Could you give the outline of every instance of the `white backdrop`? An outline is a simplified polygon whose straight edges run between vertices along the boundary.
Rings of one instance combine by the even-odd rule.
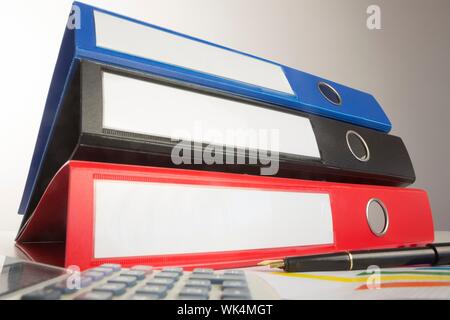
[[[437,230],[450,230],[450,215],[447,210],[447,200],[450,188],[450,171],[448,167],[450,132],[448,128],[450,109],[447,96],[450,92],[450,18],[450,2],[446,0],[423,1],[419,0],[375,1],[382,9],[382,30],[370,31],[366,28],[366,8],[374,2],[367,0],[348,0],[344,1],[324,0],[246,0],[211,1],[207,0],[165,0],[89,1],[85,2],[172,29],[257,55],[373,93],[385,109],[394,126],[393,133],[402,136],[411,154],[418,178],[415,186],[425,188],[430,192]],[[71,0],[49,0],[33,1],[15,0],[2,3],[0,14],[1,46],[0,52],[1,116],[0,134],[2,138],[0,164],[0,230],[17,230],[21,218],[16,214],[32,154],[51,77],[71,4]]]

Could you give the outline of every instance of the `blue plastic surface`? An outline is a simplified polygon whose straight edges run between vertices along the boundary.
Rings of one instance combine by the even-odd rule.
[[[79,3],[74,4],[81,8],[82,18],[82,28],[76,31],[75,57],[82,59],[87,59],[170,78],[228,92],[235,95],[275,104],[289,108],[328,117],[381,131],[390,132],[391,124],[383,110],[372,95],[325,79],[238,51],[149,24]],[[136,23],[209,45],[273,64],[281,67],[290,84],[295,95],[285,93],[250,84],[232,80],[209,74],[195,71],[185,68],[134,56],[102,48],[96,46],[94,10]],[[328,101],[318,90],[318,85],[321,81],[331,85],[338,91],[342,98],[342,104],[337,106]]]

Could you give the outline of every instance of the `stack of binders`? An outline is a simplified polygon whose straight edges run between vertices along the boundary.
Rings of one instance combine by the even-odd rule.
[[[377,101],[369,94],[260,58],[86,5],[74,2],[52,81],[19,213],[24,216],[16,244],[28,257],[66,266],[77,265],[83,269],[106,263],[119,263],[123,265],[148,264],[158,267],[165,266],[228,268],[254,265],[262,260],[282,258],[286,256],[347,250],[413,246],[432,242],[434,234],[430,205],[425,191],[400,187],[414,183],[415,175],[407,149],[400,138],[389,134],[391,124]]]

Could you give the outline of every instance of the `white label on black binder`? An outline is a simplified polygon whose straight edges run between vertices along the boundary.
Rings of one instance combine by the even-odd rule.
[[[168,138],[208,143],[223,146],[229,146],[259,150],[265,150],[311,157],[320,159],[320,153],[311,123],[308,118],[232,100],[213,96],[119,75],[103,71],[103,128],[108,129]]]
[[[94,10],[96,37],[96,43],[97,47],[103,48],[135,56],[169,64],[205,73],[270,89],[293,95],[295,95],[287,79],[281,66],[197,41],[131,21],[100,12]]]
[[[95,228],[95,258],[124,257],[155,255],[230,251],[237,250],[290,247],[295,246],[333,244],[334,238],[329,194],[270,191],[241,188],[232,188],[205,186],[102,180],[95,180],[94,222]]]

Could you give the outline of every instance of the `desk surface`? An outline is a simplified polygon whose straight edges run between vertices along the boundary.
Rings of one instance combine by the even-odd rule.
[[[18,250],[15,246],[14,241],[16,234],[16,232],[4,231],[0,231],[0,255],[3,255],[13,257],[21,257]],[[450,231],[436,231],[435,234],[435,242],[450,242]]]
[[[368,281],[363,276],[362,280],[359,274],[343,273],[339,274],[339,278],[347,278],[353,280],[349,282],[345,281],[334,282],[333,280],[327,281],[322,281],[323,274],[315,276],[320,277],[319,281],[311,284],[311,278],[315,275],[308,274],[307,278],[303,279],[301,274],[296,274],[298,280],[291,275],[283,277],[268,273],[263,269],[268,267],[254,267],[247,269],[251,271],[258,271],[258,277],[260,277],[283,299],[359,299],[403,299],[412,297],[423,298],[437,297],[437,299],[445,299],[449,296],[447,288],[443,287],[443,292],[437,291],[429,291],[437,288],[420,288],[424,290],[417,290],[414,288],[407,292],[403,292],[404,296],[400,295],[398,290],[391,291],[385,290],[380,293],[379,290],[358,291],[353,288],[356,284],[355,280],[359,281]],[[23,256],[14,244],[15,232],[0,232],[0,255],[4,255],[21,258]],[[450,231],[445,232],[435,232],[435,242],[450,242]],[[332,274],[330,278],[336,278],[336,274]],[[415,275],[409,275],[410,271],[407,276],[412,277]],[[381,275],[381,279],[387,276]]]

